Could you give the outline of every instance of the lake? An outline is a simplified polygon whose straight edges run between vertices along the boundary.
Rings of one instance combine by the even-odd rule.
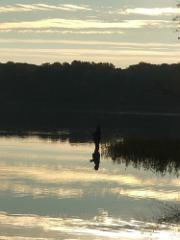
[[[105,137],[98,151],[99,155],[98,169],[94,169],[96,162],[91,159],[96,158],[94,145],[89,132],[89,137],[82,139],[83,132],[77,132],[78,138],[73,138],[68,131],[61,131],[54,135],[47,133],[39,134],[35,133],[22,135],[9,135],[1,134],[0,141],[0,178],[1,182],[0,195],[0,239],[17,240],[50,239],[84,240],[91,239],[101,240],[108,239],[121,239],[125,240],[138,239],[169,239],[173,240],[180,239],[180,204],[179,153],[179,140],[150,140],[152,141],[124,138],[115,136]]]

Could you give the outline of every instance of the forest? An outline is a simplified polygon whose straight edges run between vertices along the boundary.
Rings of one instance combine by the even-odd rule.
[[[71,63],[45,63],[41,65],[36,65],[24,63],[13,63],[15,62],[0,63],[0,103],[1,111],[0,126],[4,125],[21,123],[26,124],[33,123],[44,124],[45,118],[47,123],[55,125],[64,118],[66,119],[72,117],[72,113],[88,117],[89,114],[127,112],[143,112],[180,113],[180,64],[165,64],[159,65],[144,63],[142,62],[136,65],[132,65],[125,69],[117,68],[113,65],[109,63],[101,63],[74,61]]]

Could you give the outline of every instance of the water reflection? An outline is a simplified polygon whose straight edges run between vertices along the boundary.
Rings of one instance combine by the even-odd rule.
[[[1,183],[0,196],[0,239],[16,240],[17,239],[29,240],[42,239],[76,239],[87,240],[91,238],[99,240],[110,239],[154,239],[162,239],[163,234],[169,239],[179,239],[179,225],[176,229],[171,219],[167,224],[154,222],[154,216],[157,219],[162,216],[158,206],[165,202],[172,204],[179,202],[180,183],[178,178],[172,175],[164,176],[156,175],[150,171],[139,170],[132,167],[132,163],[128,168],[124,169],[124,163],[120,167],[108,160],[104,159],[102,155],[101,168],[98,173],[92,170],[89,161],[91,152],[96,153],[100,153],[100,140],[101,134],[97,134],[97,140],[96,137],[97,128],[93,135],[93,143],[88,141],[85,143],[75,143],[55,141],[43,140],[35,136],[26,138],[10,137],[0,138],[0,179]],[[104,153],[109,154],[108,147],[113,146],[111,141],[104,149]],[[115,145],[122,144],[122,140],[114,142]]]
[[[101,138],[101,129],[100,125],[98,125],[94,133],[93,134],[93,140],[95,145],[95,149],[92,155],[92,160],[91,158],[90,162],[94,162],[94,169],[97,171],[99,169],[100,159],[99,147]]]
[[[180,236],[179,227],[174,225],[160,224],[150,222],[138,221],[132,219],[128,221],[123,220],[120,218],[114,218],[109,216],[108,212],[102,209],[97,216],[91,219],[71,218],[55,217],[25,214],[21,214],[17,215],[13,214],[9,214],[5,212],[0,212],[0,236],[4,239],[12,240],[17,239],[21,239],[25,240],[30,239],[39,239],[43,240],[48,239],[82,239],[87,240],[91,238],[99,240],[110,239],[123,239],[130,240],[134,239],[139,240],[144,240],[149,239],[153,240],[162,239],[171,239],[178,240]]]
[[[123,138],[118,140],[114,140],[104,144],[103,149],[103,156],[110,158],[115,162],[119,164],[124,164],[127,166],[131,165],[136,168],[142,168],[146,170],[150,170],[156,173],[164,174],[169,173],[175,174],[179,177],[180,163],[180,140],[164,140],[154,139],[156,140],[148,139]]]
[[[95,164],[94,169],[97,170],[99,169],[100,159],[100,155],[99,151],[95,149],[95,150],[92,155],[92,160],[91,158],[90,162],[94,162],[94,166]]]
[[[163,204],[163,205],[161,204],[162,213],[163,213],[161,217],[158,220],[159,223],[163,223],[178,224],[180,227],[180,206],[177,204]]]

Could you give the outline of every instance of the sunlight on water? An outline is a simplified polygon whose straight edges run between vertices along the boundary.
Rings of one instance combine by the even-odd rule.
[[[180,237],[179,228],[175,225],[156,224],[152,223],[136,221],[134,220],[126,221],[109,217],[107,212],[102,212],[100,216],[95,216],[93,219],[87,220],[76,218],[54,218],[46,216],[32,215],[9,215],[4,212],[0,213],[1,233],[9,229],[14,235],[6,238],[9,239],[13,239],[16,235],[18,238],[17,232],[21,231],[21,235],[22,239],[26,239],[30,238],[30,234],[34,235],[34,238],[39,235],[41,236],[41,239],[48,239],[51,237],[64,237],[67,239],[71,239],[72,235],[76,239],[87,239],[90,237],[96,237],[96,239],[117,239],[121,238],[126,239],[163,239],[177,239]]]
[[[178,176],[168,173],[165,175],[156,174],[149,170],[139,169],[129,165],[128,167],[123,163],[120,165],[112,163],[111,159],[107,159],[102,156],[99,171],[94,171],[93,166],[89,161],[95,148],[92,143],[71,144],[66,141],[51,141],[50,139],[44,140],[37,137],[27,137],[23,138],[13,137],[0,137],[0,179],[1,183],[0,196],[0,239],[10,240],[49,239],[83,239],[81,240],[95,239],[99,240],[104,239],[180,239],[180,228],[179,224],[173,221],[166,222],[158,220],[164,217],[167,212],[167,206],[175,206],[179,204],[180,198],[180,182]]]

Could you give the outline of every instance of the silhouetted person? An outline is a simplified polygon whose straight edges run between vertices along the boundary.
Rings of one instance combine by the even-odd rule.
[[[101,136],[101,129],[100,125],[98,125],[94,133],[93,134],[93,140],[95,144],[95,146],[100,144]]]
[[[98,150],[95,150],[93,154],[92,155],[92,160],[91,158],[90,162],[94,162],[95,166],[94,167],[95,170],[98,170],[99,169],[100,159],[100,154]]]
[[[101,138],[101,129],[100,125],[98,125],[94,133],[93,134],[93,140],[95,145],[95,149],[92,155],[92,160],[90,160],[90,162],[94,162],[95,166],[94,167],[95,170],[98,170],[99,169],[100,159],[99,146]]]

